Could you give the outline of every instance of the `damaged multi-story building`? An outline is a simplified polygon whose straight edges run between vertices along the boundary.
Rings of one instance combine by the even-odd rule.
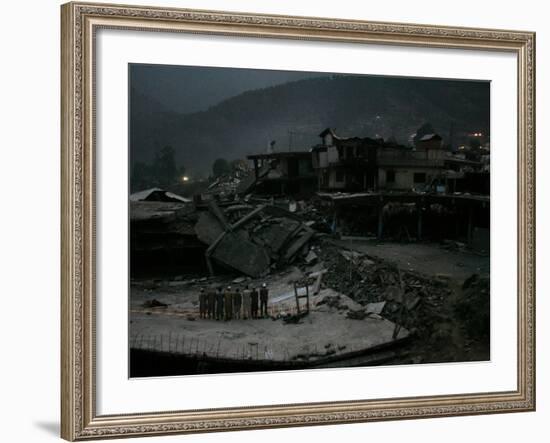
[[[376,188],[378,180],[377,159],[377,151],[384,143],[382,139],[377,139],[353,137],[339,137],[332,129],[328,128],[319,134],[323,142],[311,149],[313,167],[317,173],[319,191],[357,191]]]
[[[448,193],[457,192],[474,192],[480,194],[488,194],[488,186],[489,174],[486,162],[463,159],[460,154],[452,154],[443,144],[442,137],[434,132],[418,137],[413,146],[406,146],[380,138],[360,137],[344,137],[339,135],[330,127],[319,133],[322,142],[308,150],[273,152],[255,154],[246,156],[253,164],[253,192],[260,195],[281,196],[296,198],[306,198],[316,192],[378,192],[389,191],[404,192],[408,191]]]
[[[306,197],[312,195],[317,189],[317,176],[312,164],[311,153],[308,151],[290,151],[286,152],[276,152],[248,155],[247,158],[253,162],[254,176],[255,181],[254,192],[258,194],[290,196],[300,198]]]
[[[445,166],[446,152],[442,147],[442,138],[436,134],[429,134],[422,137],[412,148],[378,139],[374,139],[366,137],[342,137],[336,134],[334,130],[328,128],[319,134],[323,142],[312,148],[312,164],[317,173],[319,190],[326,191],[354,192],[384,190],[424,190],[441,177]]]
[[[416,139],[413,147],[366,137],[344,137],[337,135],[333,129],[327,128],[319,134],[322,142],[311,149],[313,168],[317,171],[319,196],[331,205],[334,216],[332,227],[336,231],[357,235],[374,235],[380,238],[388,236],[422,239],[428,231],[433,239],[460,238],[469,244],[486,251],[489,247],[489,221],[490,215],[488,162],[469,160],[453,154],[443,145],[442,137],[435,133],[424,134]]]

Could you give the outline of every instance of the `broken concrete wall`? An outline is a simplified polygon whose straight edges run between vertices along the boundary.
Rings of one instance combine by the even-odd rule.
[[[278,217],[267,221],[259,226],[254,235],[254,241],[259,244],[263,245],[270,252],[270,256],[274,259],[278,259],[280,256],[280,251],[289,238],[294,234],[301,225],[298,221]]]
[[[315,233],[300,218],[285,210],[268,205],[234,205],[222,209],[214,202],[210,202],[209,211],[200,215],[195,230],[199,239],[209,246],[207,253],[207,259],[212,266],[212,261],[229,268],[253,277],[260,276],[268,272],[271,266],[290,263],[312,238]],[[237,220],[236,215],[242,216]],[[211,272],[215,271],[211,265]]]
[[[270,259],[265,248],[249,240],[245,232],[241,231],[229,232],[224,235],[210,254],[210,257],[220,263],[252,277],[259,277],[268,271],[270,264]]]
[[[199,240],[208,245],[212,244],[224,231],[223,227],[221,225],[218,220],[214,215],[209,212],[202,212],[199,217],[198,221],[194,227],[194,230]]]

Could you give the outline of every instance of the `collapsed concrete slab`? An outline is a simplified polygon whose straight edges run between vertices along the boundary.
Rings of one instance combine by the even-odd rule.
[[[194,228],[196,234],[199,240],[208,245],[210,245],[224,232],[223,228],[216,217],[209,212],[202,212],[199,217],[198,221]]]
[[[253,277],[261,276],[268,272],[271,266],[289,264],[312,238],[315,232],[301,221],[298,217],[278,208],[264,204],[256,206],[240,205],[234,205],[223,209],[214,202],[210,202],[208,206],[209,211],[201,214],[195,227],[195,231],[199,239],[209,246],[206,255],[211,275],[214,271],[213,262]],[[235,214],[242,215],[239,219],[235,219]]]
[[[275,218],[261,225],[255,233],[254,240],[268,248],[274,257],[278,257],[280,251],[289,238],[294,234],[301,224],[297,221],[281,218]]]
[[[284,255],[284,260],[288,261],[293,258],[296,253],[313,237],[314,231],[308,228],[301,231],[299,236],[297,237],[286,251]]]
[[[241,232],[230,233],[225,233],[215,247],[209,254],[209,257],[215,260],[221,264],[253,277],[260,277],[268,271],[270,264],[270,259],[265,249],[255,243],[248,240],[245,234]]]

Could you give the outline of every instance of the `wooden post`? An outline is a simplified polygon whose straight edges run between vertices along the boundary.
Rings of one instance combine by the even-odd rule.
[[[333,226],[333,233],[336,233],[338,230],[339,222],[339,218],[340,210],[338,206],[335,209],[334,213]]]
[[[377,235],[378,239],[382,239],[383,231],[383,205],[379,205],[377,206],[378,212],[378,228]]]
[[[297,313],[300,314],[300,310],[299,299],[297,289],[296,282],[293,283],[294,289],[296,302],[297,308]]]
[[[453,205],[453,211],[455,222],[455,237],[458,241],[460,234],[460,224],[458,215],[458,211],[456,205]]]
[[[256,158],[252,161],[254,162],[254,167],[255,179],[257,182],[259,177],[258,160]]]
[[[214,269],[210,258],[208,254],[205,254],[205,258],[207,266],[209,273],[210,276],[214,276]]]
[[[472,239],[472,228],[474,215],[473,212],[473,208],[470,204],[469,208],[468,217],[468,222],[467,241],[468,245],[471,245]]]
[[[422,238],[422,209],[421,205],[417,205],[417,240],[421,240]]]

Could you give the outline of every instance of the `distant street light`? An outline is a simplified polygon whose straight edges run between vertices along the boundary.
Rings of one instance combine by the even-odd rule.
[[[187,182],[189,181],[189,177],[187,176],[182,176],[182,180],[183,182]]]

